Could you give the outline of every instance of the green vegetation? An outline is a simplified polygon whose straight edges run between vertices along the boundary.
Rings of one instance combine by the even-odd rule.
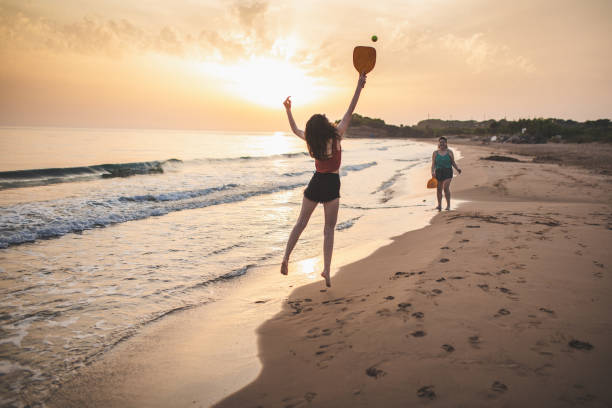
[[[568,120],[549,118],[520,119],[515,121],[500,120],[468,121],[431,119],[420,121],[416,126],[398,126],[386,124],[382,119],[374,119],[357,114],[353,114],[351,128],[357,132],[360,128],[369,130],[373,137],[396,137],[435,138],[445,135],[467,136],[488,139],[493,136],[497,136],[497,140],[515,143],[542,143],[553,142],[576,143],[597,142],[612,143],[612,122],[608,119],[601,119],[593,121],[579,122]]]

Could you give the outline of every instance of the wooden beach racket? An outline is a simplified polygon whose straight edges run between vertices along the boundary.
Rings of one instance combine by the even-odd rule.
[[[370,72],[374,67],[376,62],[376,52],[375,48],[366,46],[355,46],[353,53],[353,64],[357,71],[361,74],[366,74]]]

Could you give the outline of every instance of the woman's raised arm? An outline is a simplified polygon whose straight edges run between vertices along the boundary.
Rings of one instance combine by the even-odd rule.
[[[303,131],[298,128],[292,115],[291,108],[291,102],[290,97],[289,95],[283,103],[285,107],[290,126],[294,134],[301,138],[305,140],[305,136]]]
[[[366,79],[366,74],[360,74],[355,92],[348,108],[346,112],[341,121],[337,127],[338,133],[341,137],[345,133],[351,121],[353,112],[356,106],[362,89],[365,85]]]

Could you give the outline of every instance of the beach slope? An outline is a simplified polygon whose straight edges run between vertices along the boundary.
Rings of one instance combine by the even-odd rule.
[[[317,283],[297,288],[285,302],[282,311],[258,328],[259,354],[264,368],[254,382],[218,403],[216,407],[353,407],[448,406],[479,407],[525,406],[530,407],[611,406],[612,326],[612,243],[611,178],[581,168],[531,162],[530,157],[513,155],[519,162],[481,160],[496,153],[494,147],[461,146],[463,175],[452,181],[454,197],[469,201],[453,211],[439,213],[428,227],[404,234],[366,258],[342,268],[332,279],[332,289]]]

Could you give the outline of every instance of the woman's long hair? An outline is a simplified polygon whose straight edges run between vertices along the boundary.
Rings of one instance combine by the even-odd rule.
[[[331,158],[327,151],[328,143],[331,138],[333,144],[339,136],[336,127],[329,122],[325,115],[319,114],[315,114],[307,121],[305,131],[305,136],[310,156],[320,160],[325,160]]]

